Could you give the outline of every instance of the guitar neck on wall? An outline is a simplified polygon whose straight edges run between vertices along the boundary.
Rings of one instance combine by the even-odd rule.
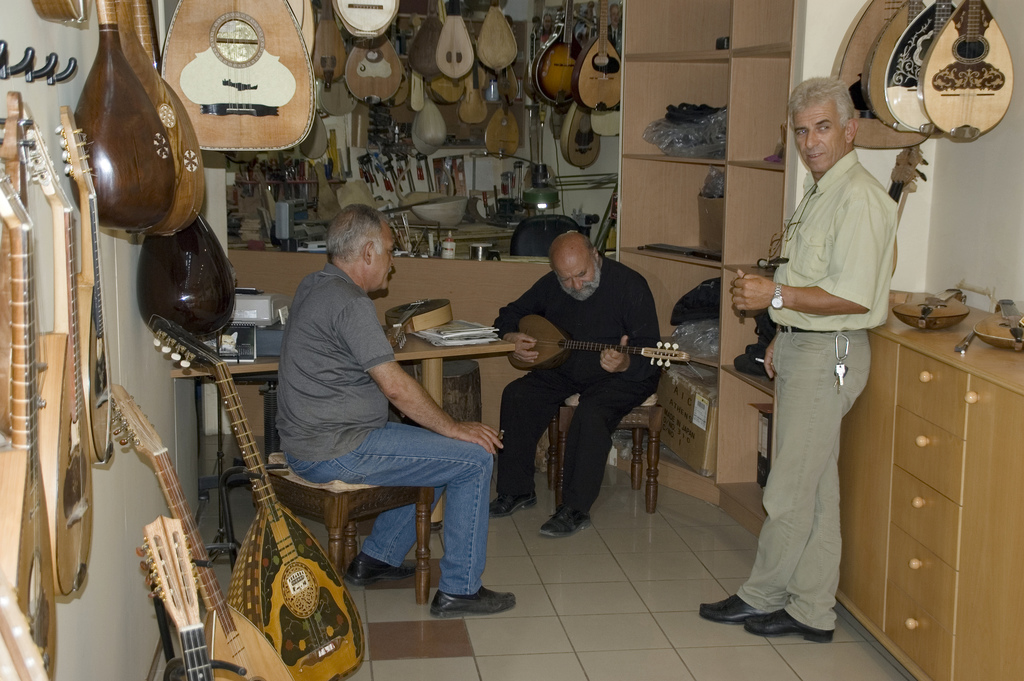
[[[195,563],[203,565],[197,569],[199,586],[207,611],[206,636],[210,648],[215,651],[217,657],[246,668],[252,681],[292,681],[291,673],[259,629],[228,605],[216,576],[175,469],[168,452],[152,425],[131,396],[121,385],[113,384],[111,391],[111,403],[121,444],[130,444],[153,464],[160,487],[172,516],[181,522]]]
[[[348,591],[320,544],[293,514],[279,503],[247,420],[236,388],[226,363],[208,346],[199,341],[172,322],[155,316],[148,322],[165,352],[177,354],[190,363],[212,371],[240,450],[252,479],[252,490],[258,513],[242,544],[229,590],[229,602],[260,628],[298,681],[336,681],[355,670],[362,662],[364,647],[361,619]]]

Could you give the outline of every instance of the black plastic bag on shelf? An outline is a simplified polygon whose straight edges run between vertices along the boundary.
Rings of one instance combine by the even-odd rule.
[[[776,325],[771,319],[767,310],[755,316],[756,331],[758,336],[758,342],[746,346],[745,353],[736,357],[734,361],[734,366],[739,371],[751,375],[762,377],[766,377],[767,373],[764,368],[765,351],[776,333]]]
[[[682,296],[675,305],[671,313],[670,324],[678,325],[686,321],[709,319],[717,319],[719,314],[721,291],[721,276],[706,280]]]
[[[665,117],[652,122],[643,133],[644,140],[656,145],[666,155],[699,158],[724,158],[725,151],[727,124],[726,107],[717,108],[702,104],[698,105],[683,103],[677,106],[669,104]]]

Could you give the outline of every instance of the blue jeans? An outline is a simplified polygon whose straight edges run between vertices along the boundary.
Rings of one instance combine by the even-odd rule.
[[[356,449],[337,458],[323,461],[304,461],[286,453],[287,463],[294,473],[307,480],[320,483],[341,480],[348,483],[384,486],[432,486],[436,488],[435,500],[446,487],[448,496],[443,533],[445,551],[440,563],[441,575],[439,589],[449,594],[463,595],[474,594],[479,590],[486,559],[489,492],[493,461],[492,455],[481,446],[445,437],[422,428],[389,422],[383,428],[372,431]],[[392,565],[400,565],[415,543],[415,505],[408,505],[379,514],[362,548],[363,553]]]

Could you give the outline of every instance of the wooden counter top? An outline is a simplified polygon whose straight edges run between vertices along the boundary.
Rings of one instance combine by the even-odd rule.
[[[976,323],[988,317],[991,313],[972,308],[968,317],[955,326],[939,330],[921,330],[910,326],[898,320],[891,311],[885,325],[872,330],[879,335],[911,348],[945,363],[976,375],[1019,394],[1024,394],[1024,353],[992,346],[977,337],[973,339],[965,355],[961,357],[954,349],[974,327]]]

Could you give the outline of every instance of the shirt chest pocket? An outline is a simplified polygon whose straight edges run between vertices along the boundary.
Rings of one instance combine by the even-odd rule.
[[[818,281],[828,276],[833,246],[833,241],[829,233],[818,230],[798,230],[794,236],[790,251],[788,267],[791,276],[799,279],[799,281],[793,280],[794,284],[805,284]]]

